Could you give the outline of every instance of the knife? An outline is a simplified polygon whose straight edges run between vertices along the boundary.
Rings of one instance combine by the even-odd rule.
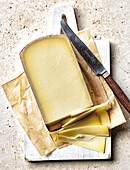
[[[130,102],[128,98],[119,86],[112,78],[105,68],[104,67],[100,62],[89,49],[76,35],[71,29],[66,22],[62,19],[61,20],[61,26],[63,30],[63,31],[67,36],[73,45],[81,55],[87,63],[89,66],[97,76],[103,76],[106,81],[109,85],[110,87],[113,91],[116,96],[129,113],[130,113]]]

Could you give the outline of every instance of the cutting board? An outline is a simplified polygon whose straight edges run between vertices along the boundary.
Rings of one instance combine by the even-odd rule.
[[[106,142],[105,153],[94,151],[84,148],[74,145],[70,145],[61,149],[57,149],[50,154],[51,155],[41,157],[35,148],[26,134],[24,136],[24,156],[26,160],[31,161],[35,161],[62,160],[92,160],[96,159],[97,160],[106,159],[110,159],[111,157],[111,137],[107,137]],[[68,25],[70,26],[75,33],[78,32],[76,20],[74,10],[72,7],[68,6],[56,6],[53,11],[52,20],[52,24],[50,32],[50,34],[59,34],[61,33],[61,29],[60,22],[61,18],[66,18],[67,20]],[[110,48],[109,41],[107,40],[96,40],[95,43],[100,57],[103,64],[110,74]]]

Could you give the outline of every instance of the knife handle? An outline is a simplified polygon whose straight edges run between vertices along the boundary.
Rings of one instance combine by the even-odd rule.
[[[110,75],[105,78],[106,81],[109,85],[115,94],[116,96],[124,107],[125,107],[128,112],[130,113],[130,102],[128,98],[122,90],[118,85],[112,78]]]

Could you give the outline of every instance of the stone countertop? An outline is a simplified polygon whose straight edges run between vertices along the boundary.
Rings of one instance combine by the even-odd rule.
[[[130,85],[129,73],[130,69],[129,62],[129,49],[130,29],[127,27],[130,26],[130,0],[121,0],[117,1],[113,0],[109,1],[95,0],[81,0],[77,1],[71,0],[64,0],[64,4],[61,0],[18,0],[0,0],[0,6],[1,10],[0,17],[0,39],[1,37],[0,46],[0,85],[1,85],[14,78],[20,74],[23,70],[19,57],[20,50],[29,42],[48,33],[49,28],[51,24],[51,19],[53,7],[56,5],[72,5],[75,9],[79,30],[86,28],[90,29],[94,39],[109,39],[111,44],[111,72],[113,77],[118,83],[127,95],[130,96],[129,83]],[[0,133],[0,169],[4,170],[8,170],[20,169],[18,170],[41,169],[75,169],[109,169],[113,170],[118,169],[125,170],[130,169],[130,119],[128,112],[123,108],[122,108],[127,121],[125,124],[112,130],[113,148],[113,161],[80,161],[50,162],[30,163],[24,160],[23,149],[23,130],[20,126],[7,100],[1,87],[0,88],[0,112],[1,116]]]

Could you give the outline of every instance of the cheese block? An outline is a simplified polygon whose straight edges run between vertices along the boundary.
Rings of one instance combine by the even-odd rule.
[[[80,146],[86,148],[97,151],[102,152],[104,152],[105,151],[106,137],[93,137],[88,140],[81,140],[71,139],[64,136],[60,136],[60,134],[57,138],[57,145],[59,145],[61,143],[68,143]]]
[[[67,123],[66,121],[65,124],[61,127],[65,127],[75,122],[84,118],[88,115],[94,113],[96,111],[108,110],[111,109],[110,101],[108,99],[108,101],[99,105],[94,106],[92,107],[87,111],[85,111],[81,114],[73,118],[68,119]]]
[[[92,102],[81,72],[77,61],[68,40],[65,36],[47,36],[32,42],[23,49],[20,54],[23,65],[28,78],[41,111],[42,111],[44,120],[45,120],[46,124],[53,124],[58,121],[70,116],[78,114],[84,109],[92,106]]]
[[[87,126],[72,128],[65,130],[67,129],[59,131],[58,134],[64,136],[71,137],[82,136],[89,135],[104,136],[109,136],[108,126],[106,125],[96,125],[92,126]]]

